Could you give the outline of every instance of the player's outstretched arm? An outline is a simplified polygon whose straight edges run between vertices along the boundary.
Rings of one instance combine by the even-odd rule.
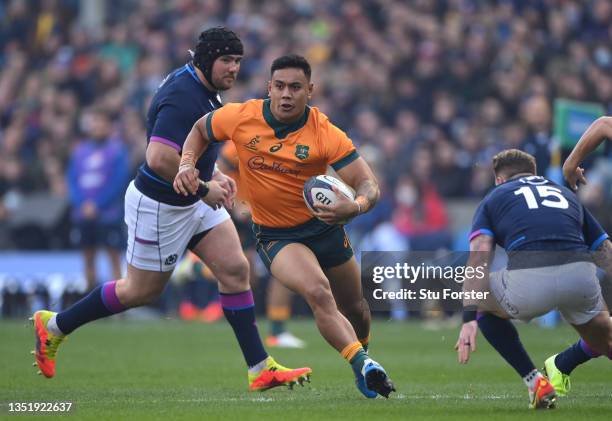
[[[473,294],[464,294],[463,307],[464,305],[463,324],[455,348],[460,363],[465,364],[469,361],[470,353],[476,351],[476,338],[478,330],[476,315],[481,300],[478,300],[473,292],[487,292],[489,283],[488,280],[488,270],[492,258],[494,247],[494,241],[492,237],[485,235],[479,235],[470,241],[470,255],[466,266],[475,269],[466,278],[463,284],[463,292],[469,292]]]
[[[205,116],[196,121],[188,135],[183,147],[178,173],[174,179],[174,188],[177,193],[185,195],[196,194],[200,185],[198,175],[198,171],[195,167],[196,162],[205,151],[210,143],[210,140],[207,135],[205,127],[205,122],[206,116]]]
[[[204,182],[198,178],[199,172],[195,167],[196,162],[205,151],[210,144],[210,140],[206,132],[205,125],[205,116],[196,121],[185,141],[178,172],[174,180],[174,189],[177,193],[185,195],[198,195],[207,204],[215,209],[219,208],[223,205],[229,206],[231,202],[228,190],[218,181],[213,180],[208,182]]]
[[[482,292],[487,291],[489,286],[488,275],[488,271],[493,255],[495,245],[493,237],[484,234],[474,237],[470,242],[470,255],[466,266],[475,269],[466,278],[463,284],[463,291],[473,291]],[[478,307],[482,305],[481,300],[471,298],[466,298],[463,302],[464,307]],[[480,268],[486,268],[486,271],[478,270]],[[483,276],[479,275],[483,272]],[[471,295],[465,295],[467,297]]]
[[[564,177],[572,189],[577,189],[578,183],[586,184],[586,180],[583,169],[579,167],[580,163],[585,159],[587,155],[597,148],[605,139],[612,139],[612,117],[608,117],[604,116],[599,118],[591,124],[582,136],[563,165],[563,171]]]

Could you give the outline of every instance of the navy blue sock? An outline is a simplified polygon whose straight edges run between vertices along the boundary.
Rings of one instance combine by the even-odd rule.
[[[252,291],[250,290],[244,292],[235,294],[228,294],[220,293],[220,299],[225,316],[232,327],[241,349],[245,360],[248,366],[251,367],[266,359],[268,355],[263,346],[256,324]]]
[[[57,314],[56,321],[58,327],[65,335],[69,334],[82,325],[92,321],[122,312],[127,309],[119,302],[115,292],[115,287],[116,281],[112,281],[99,286],[95,288],[86,296],[67,309]]]
[[[534,365],[519,339],[518,332],[510,320],[506,320],[489,313],[479,313],[478,322],[479,327],[484,336],[487,340],[497,351],[517,372],[523,378],[535,369]]]
[[[555,359],[555,365],[561,372],[568,375],[579,365],[595,357],[591,352],[587,345],[585,350],[586,343],[581,339],[579,341],[572,345],[564,351],[558,354]]]

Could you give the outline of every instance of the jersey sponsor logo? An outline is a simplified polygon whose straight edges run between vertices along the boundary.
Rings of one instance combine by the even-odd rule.
[[[282,147],[283,146],[282,143],[277,143],[275,144],[269,148],[269,151],[273,153],[274,153],[280,150]]]
[[[176,262],[178,258],[177,254],[172,254],[165,258],[164,265],[172,265]]]
[[[248,160],[248,167],[254,170],[271,171],[286,175],[292,175],[297,176],[302,172],[299,170],[288,168],[281,163],[274,161],[270,164],[266,163],[265,159],[261,156],[254,156]]]
[[[258,150],[257,145],[260,141],[260,137],[261,136],[257,135],[253,138],[247,143],[243,145],[246,148],[252,151],[256,151]]]
[[[301,160],[304,160],[308,158],[309,154],[309,146],[304,145],[300,144],[296,144],[295,156]]]

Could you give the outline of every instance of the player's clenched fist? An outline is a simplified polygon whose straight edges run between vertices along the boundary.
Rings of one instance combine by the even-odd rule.
[[[192,195],[196,195],[199,185],[199,170],[192,166],[188,165],[181,165],[177,174],[175,177],[173,185],[174,189],[176,192],[185,196]]]
[[[205,203],[215,209],[217,209],[230,201],[230,192],[217,181],[204,182],[198,178],[199,172],[196,168],[190,165],[181,165],[173,183],[174,190],[178,193],[186,196],[198,194]]]
[[[584,169],[580,167],[575,167],[570,164],[567,160],[563,167],[563,173],[564,177],[569,185],[573,190],[577,190],[579,184],[587,184],[586,176],[585,178],[584,173]]]

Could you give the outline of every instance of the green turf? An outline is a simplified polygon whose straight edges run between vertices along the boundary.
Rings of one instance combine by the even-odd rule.
[[[479,419],[489,415],[497,420],[530,417],[558,417],[578,419],[609,419],[612,412],[612,363],[602,357],[575,370],[571,397],[561,399],[556,410],[536,413],[527,409],[527,392],[520,379],[479,336],[478,351],[468,366],[458,366],[453,349],[458,329],[427,331],[417,324],[382,322],[374,323],[370,354],[383,364],[397,385],[398,391],[391,399],[366,400],[355,390],[351,368],[321,339],[310,320],[292,323],[292,331],[309,342],[307,350],[274,350],[273,355],[286,366],[310,365],[314,371],[311,385],[291,391],[279,388],[263,393],[246,392],[246,371],[238,348],[228,325],[224,323],[209,325],[173,321],[129,322],[115,320],[90,324],[74,333],[60,349],[57,378],[49,380],[36,375],[28,351],[33,348],[32,331],[26,323],[0,321],[0,419],[9,415],[7,402],[74,401],[73,419],[401,419]],[[520,325],[519,330],[526,346],[539,366],[550,353],[557,352],[576,340],[575,334],[567,327],[548,330],[529,325]]]

